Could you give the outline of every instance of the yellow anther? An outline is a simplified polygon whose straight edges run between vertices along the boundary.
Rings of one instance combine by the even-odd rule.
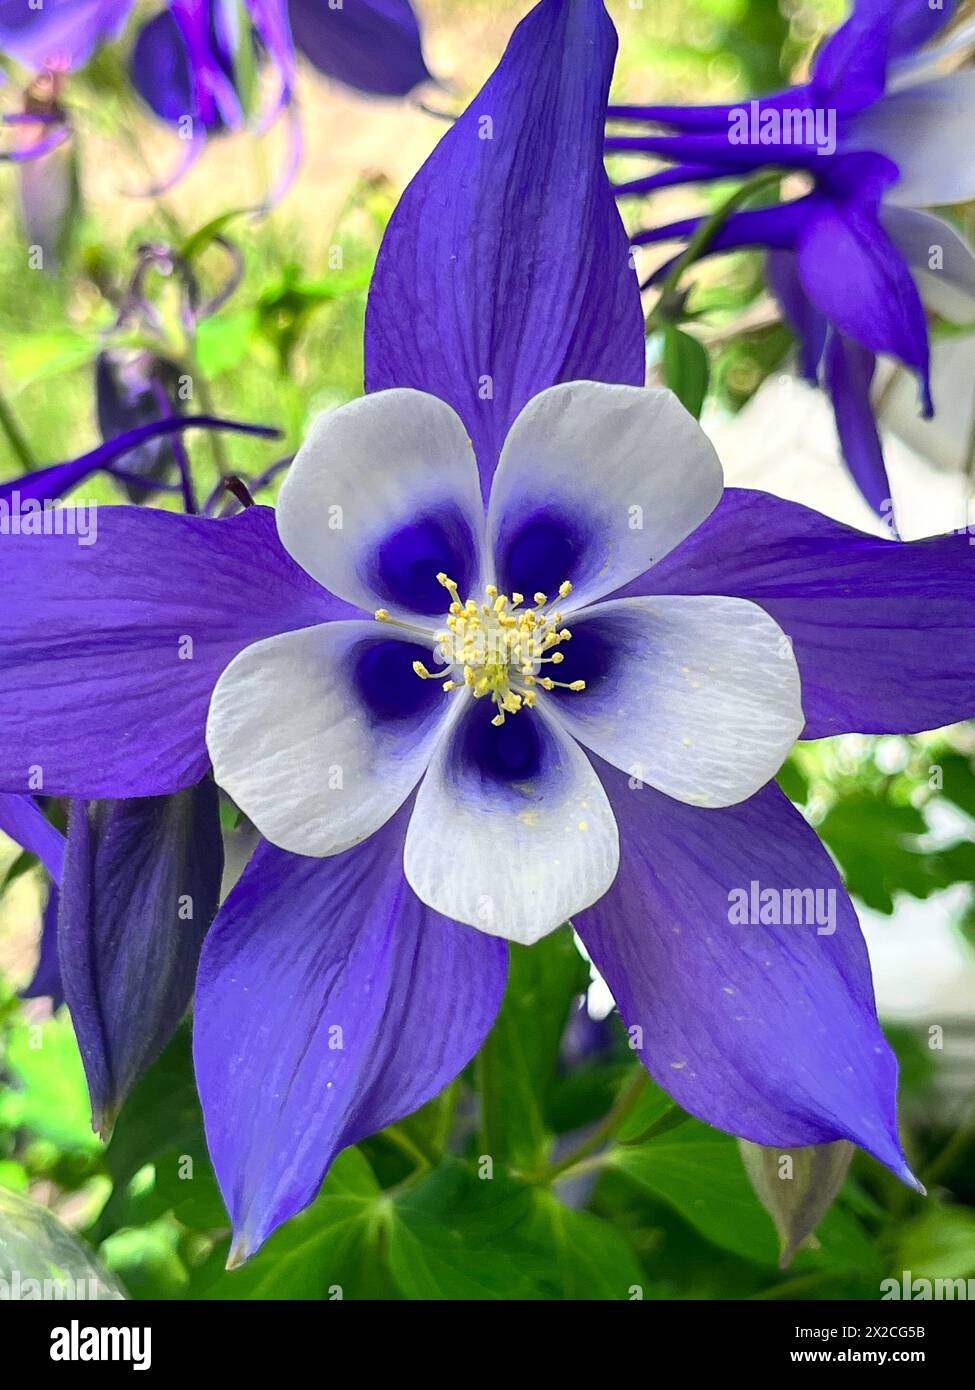
[[[572,636],[569,630],[560,627],[561,613],[547,611],[550,600],[540,591],[533,596],[537,607],[522,611],[524,595],[516,591],[509,597],[492,584],[484,587],[487,602],[479,604],[473,597],[461,600],[456,582],[443,572],[436,576],[451,598],[443,627],[432,635],[443,670],[431,670],[421,661],[412,662],[414,672],[420,679],[439,679],[446,694],[465,687],[477,699],[488,697],[497,710],[490,722],[499,728],[508,716],[536,706],[538,689],[549,691],[559,688],[575,691],[585,690],[585,681],[561,682],[537,675],[542,663],[561,664],[565,656],[555,648]],[[377,620],[391,622],[429,640],[429,631],[391,618],[387,609],[376,611]],[[559,596],[566,597],[573,587],[567,580],[559,588]]]
[[[388,609],[381,608],[376,610],[374,616],[377,621],[384,622],[390,621],[390,615]]]

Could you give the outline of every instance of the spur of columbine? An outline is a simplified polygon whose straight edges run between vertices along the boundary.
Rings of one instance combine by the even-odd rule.
[[[620,843],[612,808],[583,747],[670,797],[698,806],[726,806],[744,800],[772,778],[803,726],[798,672],[789,640],[765,610],[742,598],[647,596],[605,600],[673,550],[712,510],[722,494],[721,466],[704,434],[671,393],[574,381],[543,391],[526,404],[505,439],[485,515],[469,432],[453,409],[429,393],[393,388],[319,418],[283,486],[276,516],[279,538],[291,556],[332,594],[375,615],[373,621],[350,618],[268,638],[243,650],[220,676],[210,706],[206,736],[217,780],[272,843],[300,855],[327,856],[347,850],[380,828],[419,785],[403,850],[405,877],[422,902],[452,919],[522,943],[536,940],[603,896],[618,872]],[[595,459],[601,472],[598,490],[587,473]]]

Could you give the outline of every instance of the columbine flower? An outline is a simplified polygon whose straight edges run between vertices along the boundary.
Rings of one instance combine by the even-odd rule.
[[[783,630],[759,607],[739,598],[632,597],[603,602],[664,558],[711,512],[721,493],[720,466],[703,433],[670,393],[592,383],[569,383],[536,395],[517,418],[502,449],[485,520],[468,428],[444,402],[411,390],[379,392],[319,420],[284,484],[277,512],[278,533],[293,558],[333,594],[376,615],[380,625],[352,619],[273,638],[244,650],[220,677],[210,704],[207,737],[217,779],[272,843],[299,855],[333,855],[358,844],[388,822],[416,789],[403,850],[405,878],[422,902],[442,915],[523,944],[533,942],[603,896],[619,868],[618,830],[611,805],[580,743],[625,773],[689,805],[727,806],[746,799],[773,777],[802,728],[798,669]],[[598,494],[588,473],[599,460]]]
[[[930,414],[928,330],[923,305],[958,323],[975,322],[975,253],[953,226],[921,209],[975,197],[975,167],[969,134],[975,114],[975,72],[967,70],[938,75],[938,64],[975,38],[971,24],[935,48],[929,46],[956,11],[953,3],[934,9],[913,0],[859,0],[849,21],[823,46],[807,83],[747,105],[694,108],[661,106],[610,108],[616,118],[660,122],[681,134],[610,138],[608,149],[649,152],[676,161],[676,167],[619,187],[621,196],[678,183],[719,178],[767,167],[800,170],[815,181],[810,192],[788,204],[734,214],[709,245],[712,252],[750,245],[770,248],[769,281],[802,344],[803,371],[830,391],[847,463],[863,494],[878,512],[889,506],[889,485],[869,399],[877,353],[889,353],[919,375],[924,409]],[[634,243],[643,244],[691,235],[699,221],[691,219],[636,235]],[[737,139],[736,124],[744,114],[752,136]]]
[[[188,142],[185,158],[164,187],[181,177],[202,152],[208,137],[245,126],[256,98],[254,76],[260,61],[267,60],[273,68],[278,91],[259,121],[265,130],[283,111],[289,118],[290,148],[284,173],[266,201],[270,206],[286,192],[301,156],[301,135],[294,106],[297,53],[302,53],[319,71],[365,93],[402,97],[430,76],[422,56],[419,26],[409,0],[349,0],[335,9],[323,0],[250,0],[242,7],[233,0],[171,0],[170,5],[141,28],[131,56],[132,83],[159,118],[177,127]]]
[[[84,65],[99,46],[118,37],[124,27],[135,0],[46,0],[40,5],[30,5],[24,0],[0,0],[0,53],[13,57],[24,66],[39,71],[45,67],[78,68]]]
[[[23,791],[31,769],[50,794],[151,798],[196,784],[207,770],[206,724],[220,774],[279,842],[259,846],[203,943],[194,1009],[196,1067],[213,1161],[235,1225],[234,1264],[313,1198],[335,1153],[427,1102],[470,1061],[494,1021],[504,988],[507,948],[496,932],[531,940],[569,911],[648,1068],[689,1111],[757,1143],[791,1147],[848,1138],[912,1181],[895,1132],[896,1065],[876,1022],[868,962],[853,908],[819,839],[769,778],[802,719],[802,735],[927,729],[972,714],[975,667],[972,551],[960,536],[907,545],[866,536],[764,493],[725,491],[704,436],[667,395],[641,393],[646,354],[638,287],[600,154],[616,39],[600,0],[543,0],[517,29],[499,68],[410,185],[390,222],[373,281],[366,325],[366,398],[318,422],[286,487],[280,517],[260,506],[223,521],[121,506],[105,509],[92,548],[15,535],[0,543],[0,632],[4,653],[0,789]],[[783,893],[836,893],[832,929],[729,921],[729,901],[757,883]],[[116,930],[111,980],[137,976],[142,948]],[[99,1001],[131,1035],[125,990],[113,986]]]

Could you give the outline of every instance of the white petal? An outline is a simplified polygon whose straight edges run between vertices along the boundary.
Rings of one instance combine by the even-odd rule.
[[[434,396],[410,389],[396,389],[365,396],[316,419],[282,486],[276,514],[281,542],[298,563],[331,592],[370,611],[381,605],[399,613],[444,614],[451,600],[436,583],[436,572],[443,569],[467,591],[479,587],[484,515],[476,464],[467,430],[453,409]],[[435,534],[404,542],[404,532],[409,528],[432,528]],[[432,595],[432,604],[418,604],[411,596],[412,584]]]
[[[488,724],[494,710],[486,700],[469,701],[460,720],[438,750],[419,789],[406,838],[404,865],[407,880],[423,902],[445,916],[518,943],[531,944],[601,897],[611,885],[619,865],[618,831],[606,794],[587,756],[543,712],[527,710],[509,718],[503,731]],[[537,758],[510,759],[508,775],[501,778],[481,751],[492,737],[534,741]]]
[[[940,66],[962,49],[967,48],[975,42],[975,21],[970,21],[954,29],[943,39],[896,60],[893,66],[893,75],[888,81],[888,90],[900,90],[936,75]]]
[[[971,137],[975,122],[975,70],[966,70],[914,84],[893,92],[848,119],[847,128],[839,143],[840,151],[871,151],[886,155],[900,166],[901,178],[887,193],[886,202],[909,207],[928,207],[966,201],[975,197],[975,140]]]
[[[943,219],[929,213],[901,207],[881,207],[881,220],[887,232],[908,261],[925,305],[951,322],[964,325],[975,323],[975,251],[959,231]]]
[[[696,528],[715,507],[722,493],[721,464],[702,429],[670,391],[574,381],[546,390],[531,400],[514,423],[504,445],[492,488],[488,516],[488,537],[500,586],[530,594],[539,589],[549,593],[564,579],[572,580],[575,592],[564,607],[569,610],[613,591],[645,572]]]
[[[585,679],[587,653],[594,668],[583,693],[561,692],[546,699],[548,709],[555,703],[562,725],[583,744],[631,776],[680,801],[705,807],[724,807],[747,799],[775,775],[804,726],[799,673],[789,639],[763,608],[739,598],[662,596],[619,600],[599,605],[573,617],[565,674],[572,679]]]
[[[373,623],[355,621],[330,623],[269,638],[247,648],[233,660],[216,683],[207,721],[207,741],[216,780],[272,843],[297,854],[322,857],[340,852],[367,838],[393,815],[420,779],[449,717],[449,700],[435,681],[423,682],[410,669],[418,650],[411,642]],[[396,662],[386,686],[395,705],[397,693],[406,704],[397,718],[375,704],[376,660]]]

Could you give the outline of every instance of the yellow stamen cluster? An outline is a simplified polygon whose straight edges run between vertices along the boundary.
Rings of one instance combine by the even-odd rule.
[[[486,602],[479,604],[472,598],[461,600],[456,583],[443,573],[436,576],[451,598],[445,629],[436,633],[437,653],[444,665],[442,670],[431,671],[420,661],[415,662],[413,669],[421,679],[442,679],[445,692],[468,687],[476,698],[490,697],[499,710],[491,723],[500,727],[507,716],[535,706],[538,688],[550,691],[558,687],[574,691],[585,690],[585,681],[561,682],[539,674],[545,664],[561,665],[565,655],[557,649],[571,638],[571,632],[562,625],[562,614],[553,606],[572,592],[572,585],[565,580],[554,599],[541,592],[533,594],[533,606],[524,608],[525,596],[519,593],[504,595],[493,585],[486,586]],[[379,609],[374,616],[381,621],[392,621],[387,610]]]

